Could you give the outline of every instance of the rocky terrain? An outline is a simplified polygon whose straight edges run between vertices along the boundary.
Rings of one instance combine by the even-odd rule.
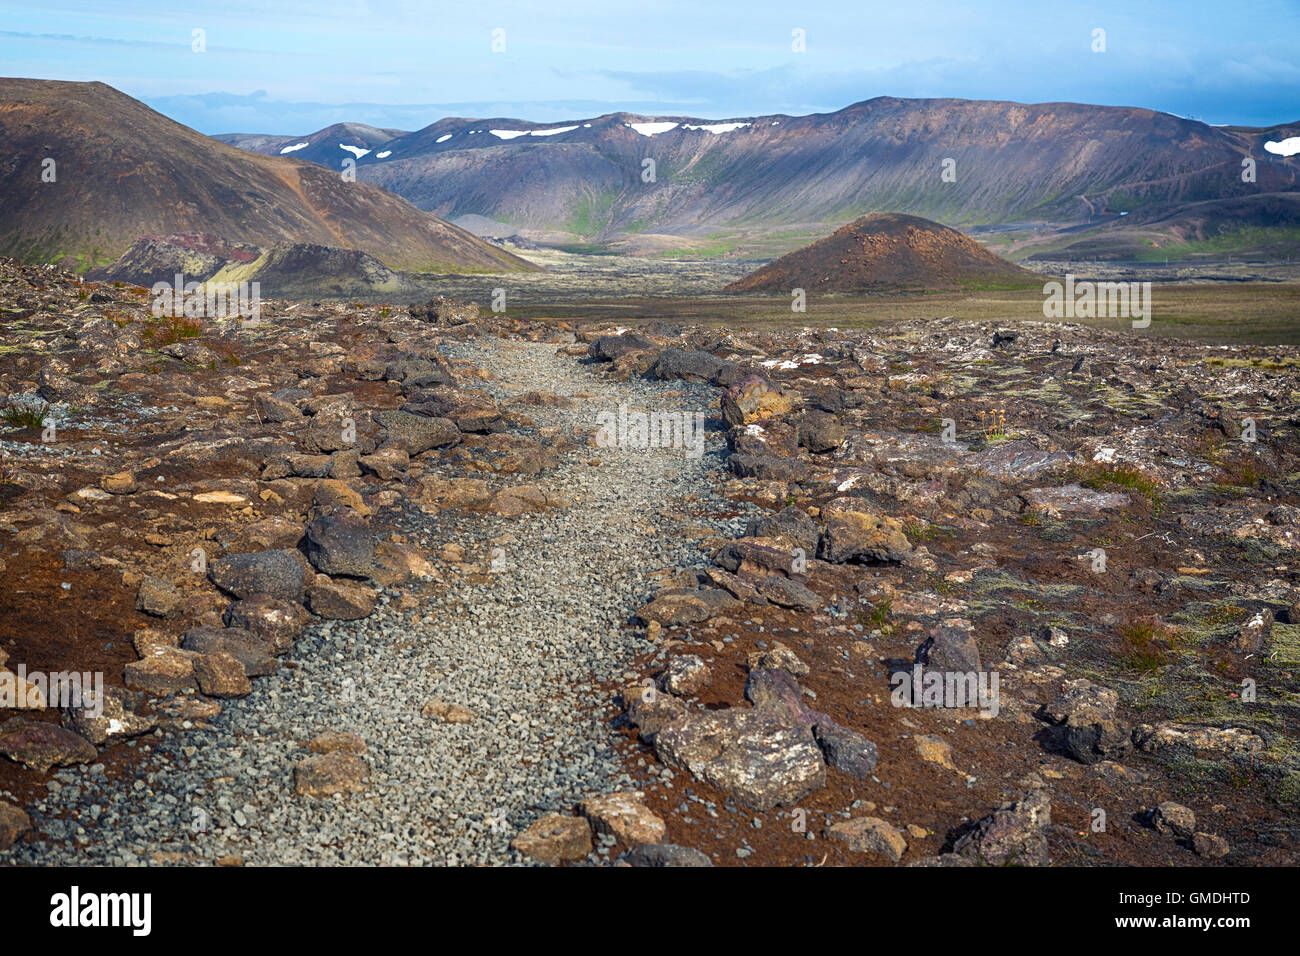
[[[147,289],[0,261],[0,546],[0,690],[23,681],[22,708],[0,709],[0,863],[268,864],[295,863],[670,865],[1295,865],[1297,858],[1300,541],[1300,358],[1293,347],[1216,348],[1065,323],[920,320],[871,329],[726,328],[495,315],[483,304],[439,298],[418,306],[264,301],[258,323],[152,317]],[[98,707],[62,706],[32,675],[102,672]]]

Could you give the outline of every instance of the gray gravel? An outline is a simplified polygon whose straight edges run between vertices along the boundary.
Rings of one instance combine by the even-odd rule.
[[[737,535],[744,519],[708,520],[683,514],[682,495],[699,495],[689,510],[717,512],[706,473],[721,468],[723,435],[712,431],[702,460],[677,451],[585,447],[564,457],[558,470],[535,479],[575,500],[566,510],[511,519],[444,512],[432,517],[408,508],[403,533],[434,557],[448,541],[465,546],[468,560],[487,562],[489,540],[508,532],[518,540],[505,547],[504,565],[488,585],[460,585],[413,611],[397,610],[398,589],[385,592],[378,611],[365,621],[329,623],[310,628],[290,655],[300,666],[254,682],[253,695],[229,704],[210,730],[166,733],[139,780],[107,786],[102,766],[58,771],[44,800],[27,808],[44,840],[12,850],[12,863],[136,864],[170,859],[201,864],[231,854],[251,864],[498,864],[527,862],[508,846],[514,835],[546,811],[568,809],[582,797],[630,786],[610,747],[609,701],[598,685],[629,677],[633,656],[651,648],[627,620],[648,593],[646,574],[668,566],[704,566],[703,554],[678,529],[704,523]],[[596,412],[625,402],[634,409],[716,409],[715,390],[681,383],[609,382],[573,358],[554,355],[555,346],[486,340],[447,348],[501,376],[497,382],[475,383],[503,401],[528,389],[599,395],[571,410],[517,405],[541,425],[594,428]],[[292,768],[307,740],[329,729],[362,735],[372,769],[368,791],[332,799],[300,797],[293,793]],[[421,707],[436,695],[480,715],[469,724],[447,725],[421,717]]]

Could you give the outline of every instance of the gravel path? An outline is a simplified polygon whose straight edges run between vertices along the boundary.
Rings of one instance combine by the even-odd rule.
[[[713,511],[706,472],[719,468],[721,435],[710,432],[708,453],[701,460],[674,450],[581,447],[539,480],[575,501],[570,509],[513,518],[406,510],[405,538],[435,556],[448,541],[465,546],[468,560],[486,560],[490,539],[509,532],[501,570],[485,585],[460,584],[412,611],[397,609],[398,589],[385,591],[379,609],[365,621],[328,623],[308,629],[291,656],[299,666],[256,681],[251,696],[231,703],[209,730],[167,735],[135,788],[95,786],[103,767],[57,772],[47,798],[28,808],[46,841],[15,849],[16,863],[148,863],[176,853],[178,862],[207,862],[232,854],[251,864],[419,864],[524,862],[508,845],[516,833],[548,810],[569,808],[581,797],[631,785],[611,754],[606,696],[597,685],[624,678],[634,655],[648,647],[624,622],[647,595],[645,574],[669,566],[704,566],[695,538],[677,532],[705,522],[727,533],[738,533],[742,518],[709,522],[683,514],[682,495],[700,495],[691,511]],[[555,346],[491,340],[450,346],[448,352],[492,370],[500,379],[480,384],[502,402],[527,390],[594,394],[572,409],[524,406],[539,425],[593,428],[601,410],[685,408],[707,412],[716,398],[712,388],[675,383],[609,382],[572,358],[555,355]],[[330,800],[294,795],[291,771],[307,740],[332,729],[362,735],[372,769],[368,791]],[[471,723],[452,725],[421,717],[421,707],[436,695],[477,712]],[[608,846],[592,859],[609,859]]]

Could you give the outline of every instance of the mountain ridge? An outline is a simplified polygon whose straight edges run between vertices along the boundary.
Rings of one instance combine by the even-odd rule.
[[[1059,102],[1034,104],[949,98],[911,99],[881,96],[828,113],[759,115],[718,120],[617,112],[547,124],[512,118],[447,117],[378,145],[358,162],[358,177],[385,187],[446,219],[483,215],[531,238],[637,248],[657,234],[752,248],[753,241],[798,226],[814,237],[872,211],[896,210],[966,228],[1022,222],[1084,223],[1162,203],[1198,202],[1298,189],[1300,158],[1268,152],[1263,144],[1300,133],[1300,122],[1264,127],[1216,127],[1156,110]],[[1256,183],[1241,181],[1242,159],[1255,159]],[[654,182],[643,181],[644,159],[654,159]],[[952,183],[944,180],[945,160],[951,160]]]

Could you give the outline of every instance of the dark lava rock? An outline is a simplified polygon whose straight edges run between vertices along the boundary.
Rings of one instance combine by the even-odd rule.
[[[788,672],[779,668],[756,668],[749,673],[744,690],[744,695],[756,708],[776,715],[789,724],[808,728],[817,722],[819,716],[804,704],[800,686]]]
[[[299,555],[285,550],[272,550],[227,556],[212,561],[208,576],[217,587],[236,598],[244,598],[259,594],[265,594],[280,600],[302,603],[304,594],[304,568]]]
[[[878,751],[876,745],[861,734],[838,724],[828,718],[820,719],[813,729],[814,736],[829,765],[861,779],[869,779],[878,762]]]
[[[368,579],[374,568],[374,540],[369,522],[354,510],[340,509],[333,513],[317,517],[307,526],[307,555],[313,566],[322,573],[333,576],[337,575]]]
[[[695,849],[672,844],[642,844],[621,855],[620,861],[634,867],[712,867],[713,863],[705,854]]]
[[[727,465],[733,474],[742,478],[799,483],[807,480],[809,475],[809,466],[803,462],[766,456],[732,454],[727,460]]]
[[[771,575],[758,583],[757,590],[766,600],[780,607],[803,612],[811,612],[820,607],[820,598],[813,591],[797,581],[781,575]]]
[[[1050,798],[1044,790],[1034,790],[1019,801],[1005,804],[983,819],[954,843],[954,853],[972,858],[983,864],[993,866],[1015,865],[1026,866],[1046,866],[1049,862],[1046,828],[1051,825]]]
[[[475,303],[437,295],[424,305],[412,305],[409,309],[410,316],[415,319],[439,325],[460,325],[475,321],[479,316],[479,306]]]
[[[846,438],[847,431],[835,416],[823,411],[813,411],[803,414],[797,421],[797,431],[799,444],[814,453],[823,453],[832,451],[840,446]]]
[[[401,411],[382,411],[374,416],[388,432],[388,442],[401,444],[412,457],[430,449],[452,445],[459,441],[460,433],[454,422],[444,418],[432,418]]]
[[[279,665],[266,641],[247,631],[237,628],[225,628],[195,627],[183,634],[181,648],[203,655],[226,653],[240,662],[247,676],[267,676],[275,673]]]
[[[655,348],[655,344],[643,336],[633,333],[621,335],[606,335],[598,338],[589,345],[589,355],[599,361],[613,361],[621,356],[634,351],[647,350]]]
[[[0,753],[40,773],[45,773],[53,767],[93,761],[98,755],[96,748],[83,737],[56,724],[31,721],[21,717],[15,717],[0,725]]]
[[[734,365],[707,352],[670,348],[662,351],[650,369],[650,375],[663,380],[681,380],[727,386],[733,383],[741,374]]]
[[[264,594],[258,594],[244,600],[233,602],[224,612],[223,621],[228,628],[242,628],[264,641],[277,653],[287,652],[301,632],[302,626],[298,608],[294,605]]]
[[[799,455],[799,444],[796,429],[786,421],[770,420],[759,423],[730,427],[728,434],[728,446],[733,452],[743,455],[761,457],[794,458]]]
[[[814,520],[803,510],[793,506],[789,506],[773,515],[750,519],[746,529],[746,535],[750,537],[775,538],[787,542],[794,547],[802,548],[808,556],[815,554],[818,543],[819,533]]]
[[[972,634],[963,628],[940,624],[917,649],[915,661],[927,668],[948,672],[965,673],[980,670],[981,666],[979,648]]]

